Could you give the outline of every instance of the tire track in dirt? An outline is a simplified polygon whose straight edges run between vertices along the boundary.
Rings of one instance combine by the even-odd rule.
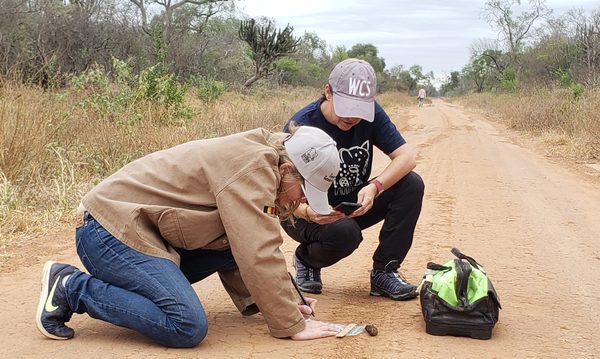
[[[546,163],[543,157],[516,145],[502,135],[490,124],[465,115],[456,109],[439,103],[440,119],[451,118],[454,126],[447,131],[454,134],[448,137],[434,136],[432,145],[422,148],[420,155],[424,163],[419,165],[429,187],[444,188],[453,195],[447,199],[454,202],[455,214],[450,238],[437,238],[437,246],[431,247],[438,258],[451,258],[446,250],[440,252],[438,248],[455,245],[480,260],[486,267],[497,287],[504,305],[495,336],[507,341],[516,356],[547,357],[573,356],[592,357],[599,352],[597,330],[600,326],[597,317],[589,318],[589,309],[600,302],[593,288],[598,276],[599,263],[597,259],[599,226],[587,219],[591,213],[599,213],[598,184],[588,186],[563,169]],[[446,214],[443,209],[430,206],[439,196],[436,190],[427,190],[426,201],[430,216],[425,213],[419,227],[423,231],[419,237],[436,236],[430,229],[436,222],[445,223]],[[428,116],[424,121],[436,121],[435,116]]]

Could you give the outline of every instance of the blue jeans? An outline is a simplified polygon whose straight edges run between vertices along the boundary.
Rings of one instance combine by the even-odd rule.
[[[76,230],[76,242],[77,252],[82,262],[90,274],[77,271],[70,278],[66,284],[67,301],[72,311],[79,314],[86,313],[92,317],[120,326],[132,329],[163,345],[171,347],[191,347],[197,345],[205,338],[208,328],[206,314],[191,284],[221,270],[235,269],[235,262],[229,250],[221,252],[198,250],[192,251],[178,250],[182,257],[182,268],[189,268],[184,272],[170,260],[146,255],[127,246],[107,232],[90,214],[85,213],[84,224]]]

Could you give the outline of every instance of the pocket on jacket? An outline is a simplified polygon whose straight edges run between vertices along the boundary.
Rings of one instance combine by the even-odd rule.
[[[157,222],[160,233],[163,238],[173,246],[177,248],[188,248],[184,238],[181,228],[180,222],[177,213],[177,209],[168,209],[161,213],[159,217]]]

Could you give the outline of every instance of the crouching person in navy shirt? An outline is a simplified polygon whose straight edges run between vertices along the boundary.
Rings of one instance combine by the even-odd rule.
[[[376,86],[376,76],[372,66],[363,60],[347,59],[336,66],[331,73],[323,96],[297,112],[287,123],[284,130],[293,123],[321,128],[336,141],[340,159],[340,171],[328,192],[329,203],[333,206],[345,201],[361,203],[361,207],[349,215],[333,209],[326,215],[317,213],[311,209],[310,203],[301,205],[296,209],[295,217],[300,219],[294,224],[289,221],[282,222],[282,226],[289,236],[300,243],[295,252],[294,261],[297,282],[302,291],[319,294],[322,290],[321,270],[336,263],[356,250],[363,239],[362,230],[383,220],[383,224],[379,235],[379,244],[373,255],[373,265],[370,277],[371,295],[388,297],[394,300],[405,300],[417,297],[416,286],[411,284],[400,274],[399,269],[411,247],[416,224],[420,214],[424,189],[424,184],[420,176],[412,171],[416,165],[413,152],[383,109],[375,100]],[[381,173],[371,176],[374,145],[390,157],[391,162]]]

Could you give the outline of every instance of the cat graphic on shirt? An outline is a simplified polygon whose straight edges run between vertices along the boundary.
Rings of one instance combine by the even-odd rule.
[[[368,148],[369,150],[369,139],[362,144],[362,145],[349,148],[348,149],[344,148],[339,149],[339,153],[341,165],[337,180],[335,181],[334,186],[337,195],[347,195],[355,188],[360,186],[364,183],[361,178],[367,170],[370,158]]]

